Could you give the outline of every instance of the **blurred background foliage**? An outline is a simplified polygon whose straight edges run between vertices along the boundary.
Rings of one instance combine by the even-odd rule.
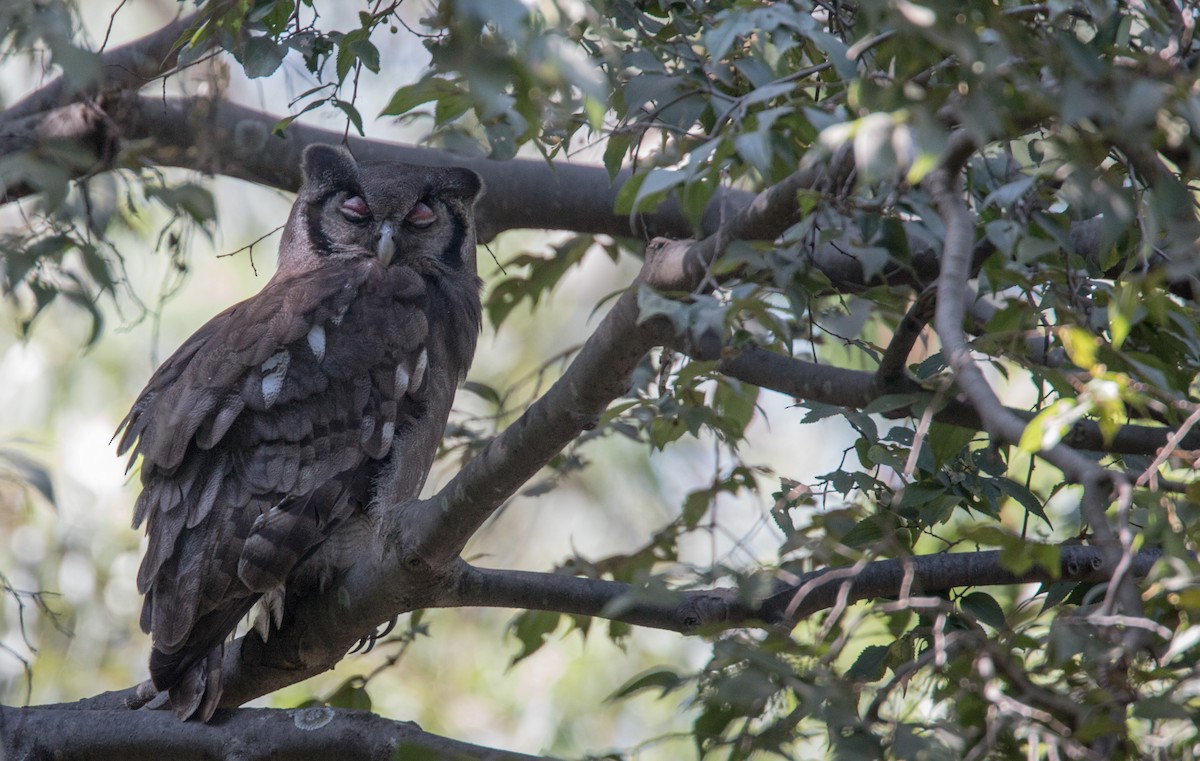
[[[184,70],[161,83],[165,93],[229,98],[280,115],[279,132],[297,117],[374,138],[423,143],[501,160],[520,155],[632,170],[615,208],[632,216],[675,194],[697,229],[717,189],[760,190],[849,143],[859,176],[846,193],[800,199],[806,214],[775,246],[734,245],[719,265],[739,277],[710,296],[639,293],[643,313],[660,313],[697,340],[717,332],[733,347],[757,345],[844,368],[875,370],[945,234],[922,181],[961,126],[984,146],[967,167],[967,194],[980,223],[978,287],[989,308],[971,328],[1006,403],[1040,413],[1019,447],[997,449],[963,429],[882,415],[900,404],[886,397],[861,412],[784,399],[716,374],[713,365],[660,351],[643,363],[630,394],[510,503],[467,548],[485,566],[566,570],[661,586],[756,585],[763,567],[791,573],[881,557],[1001,548],[1011,569],[1057,565],[1057,543],[1080,540],[1079,491],[1030,455],[1061,437],[1070,421],[1182,423],[1194,410],[1200,339],[1193,306],[1197,229],[1192,186],[1200,121],[1194,6],[1173,3],[729,2],[480,2],[350,4],[244,0],[199,4],[209,16],[182,49]],[[1073,621],[1097,603],[1086,584],[960,590],[934,610],[862,604],[804,621],[789,635],[749,630],[689,638],[545,613],[455,609],[409,616],[370,654],[347,658],[336,671],[267,698],[272,706],[320,699],[374,710],[462,740],[570,757],[612,751],[638,758],[783,756],[857,758],[1063,757],[1103,733],[1118,733],[1148,756],[1191,758],[1197,743],[1194,666],[1185,654],[1197,640],[1192,501],[1148,488],[1134,501],[1134,524],[1176,559],[1145,596],[1170,645],[1160,662],[1139,660],[1129,676],[1138,698],[1120,727],[1102,709],[1112,697],[1095,670],[1113,651]],[[250,183],[137,165],[135,146],[113,172],[68,184],[69,146],[51,158],[5,157],[0,176],[44,191],[0,210],[4,333],[0,334],[0,567],[5,585],[0,664],[6,702],[69,700],[145,678],[146,639],[136,629],[139,537],[127,527],[136,490],[108,439],[156,363],[212,314],[262,287],[290,198]],[[642,241],[512,231],[481,250],[486,331],[429,489],[548,386],[597,321],[606,299],[636,275]],[[0,103],[11,104],[59,71],[76,84],[96,76],[96,51],[155,30],[181,10],[178,3],[39,1],[0,8]],[[935,341],[920,341],[909,359],[914,377],[945,394],[946,368]],[[853,288],[810,262],[823,249],[850,263]],[[1151,458],[1111,453],[1104,464],[1138,473]],[[1172,478],[1190,480],[1193,467],[1182,457],[1167,464]]]

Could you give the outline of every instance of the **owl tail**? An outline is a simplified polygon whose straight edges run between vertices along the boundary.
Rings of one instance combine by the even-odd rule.
[[[224,643],[219,643],[187,668],[173,685],[168,690],[170,707],[180,720],[195,718],[206,723],[211,719],[220,701],[222,690],[222,669],[224,658]],[[152,679],[156,684],[168,674],[177,674],[182,660],[180,653],[168,654],[152,649],[150,665]]]
[[[230,607],[216,611],[202,618],[192,631],[186,643],[174,652],[165,652],[156,646],[151,651],[149,666],[151,680],[159,692],[168,692],[172,709],[180,719],[197,718],[207,723],[218,706],[222,693],[222,668],[224,659],[225,641],[238,622],[253,606],[260,595],[253,595],[236,601]]]

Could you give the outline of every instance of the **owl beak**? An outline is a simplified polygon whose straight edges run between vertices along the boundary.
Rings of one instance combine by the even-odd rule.
[[[385,267],[389,265],[394,255],[396,246],[395,244],[394,229],[391,222],[385,222],[380,226],[376,255]]]

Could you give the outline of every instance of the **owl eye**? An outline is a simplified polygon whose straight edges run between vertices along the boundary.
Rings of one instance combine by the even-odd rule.
[[[352,196],[343,201],[340,208],[343,215],[348,221],[355,223],[361,223],[366,221],[370,215],[370,209],[365,200],[360,196]]]
[[[430,227],[436,220],[436,214],[428,205],[423,202],[417,202],[406,218],[407,222],[414,227],[422,229]]]

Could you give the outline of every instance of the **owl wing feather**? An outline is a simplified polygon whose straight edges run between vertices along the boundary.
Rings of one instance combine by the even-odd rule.
[[[429,337],[424,280],[410,269],[361,260],[327,266],[269,283],[259,294],[219,314],[187,340],[156,372],[119,428],[119,453],[142,458],[142,490],[135,512],[134,527],[146,521],[149,544],[137,579],[145,596],[141,626],[154,637],[150,675],[159,689],[171,689],[176,712],[186,716],[198,711],[207,721],[219,696],[220,645],[261,594],[275,589],[355,504],[362,508],[369,499],[370,473],[390,451],[393,434],[421,413],[424,384],[413,380],[427,356],[425,346]]]

